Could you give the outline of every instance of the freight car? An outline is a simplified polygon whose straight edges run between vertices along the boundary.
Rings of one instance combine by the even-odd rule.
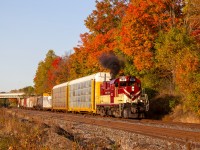
[[[21,99],[20,99],[19,103],[19,107],[24,108],[35,108],[37,105],[37,97],[33,96],[29,97],[28,97]]]
[[[27,97],[27,96],[24,98],[19,100],[19,106],[20,108],[31,109],[46,110],[51,110],[52,106],[52,102],[51,102],[52,100],[50,95],[45,95],[41,96],[33,96]]]
[[[52,97],[49,95],[45,93],[46,94],[42,94],[44,95],[42,96],[37,97],[37,104],[36,108],[42,110],[51,110],[52,106]]]
[[[89,112],[96,113],[96,104],[101,102],[100,101],[100,85],[104,80],[109,81],[110,77],[110,74],[108,73],[99,72],[99,73],[84,77],[74,80],[58,85],[54,86],[52,92],[52,109],[55,110],[64,110],[74,112]]]
[[[149,104],[147,95],[142,91],[141,84],[140,80],[135,77],[131,76],[122,76],[115,79],[111,79],[110,73],[102,72],[98,73],[84,77],[64,83],[54,86],[52,90],[52,110],[64,110],[70,112],[89,112],[102,115],[103,116],[107,115],[111,116],[129,118],[137,118],[144,117],[145,112],[147,112],[149,108]]]

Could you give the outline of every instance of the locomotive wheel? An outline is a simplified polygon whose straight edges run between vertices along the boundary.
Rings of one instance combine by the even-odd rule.
[[[106,111],[103,109],[101,109],[100,115],[103,117],[106,115]]]
[[[146,118],[145,115],[145,113],[143,111],[142,113],[138,113],[138,119],[142,119]]]
[[[123,118],[127,118],[125,119],[129,118],[129,108],[128,110],[127,108],[123,110]]]

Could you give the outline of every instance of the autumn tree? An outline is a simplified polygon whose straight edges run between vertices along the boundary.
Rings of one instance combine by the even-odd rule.
[[[45,57],[44,61],[39,62],[38,66],[34,80],[34,86],[36,94],[41,95],[44,93],[49,93],[51,92],[51,88],[48,85],[48,72],[52,66],[52,64],[53,60],[57,57],[54,52],[53,50],[49,50],[47,54],[46,55],[46,59]]]
[[[70,69],[71,63],[70,65],[70,60],[69,56],[71,55],[66,54],[65,56],[61,57],[56,57],[52,63],[52,66],[48,73],[49,74],[48,78],[49,76],[49,81],[52,81],[50,82],[49,83],[50,88],[54,88],[52,87],[58,84],[62,84],[61,83],[69,81],[71,77],[70,76]]]
[[[41,94],[44,93],[44,85],[45,75],[44,66],[44,62],[42,61],[40,61],[38,65],[38,66],[35,77],[34,78],[34,83],[35,93],[39,95],[43,95]]]
[[[190,35],[191,35],[195,38],[198,43],[200,43],[200,5],[199,0],[186,0],[186,4],[183,10],[184,16],[185,14],[184,21],[185,25]]]
[[[157,67],[166,72],[166,73],[161,75],[164,77],[170,79],[168,83],[165,87],[165,91],[167,91],[167,85],[173,85],[171,86],[171,90],[174,94],[176,90],[177,91],[183,96],[184,101],[183,102],[184,104],[188,103],[190,104],[188,108],[190,108],[196,111],[197,112],[199,108],[200,100],[199,102],[200,93],[198,92],[200,89],[199,82],[200,84],[200,70],[199,68],[200,64],[200,60],[199,47],[195,40],[190,36],[185,28],[173,28],[168,32],[160,32],[159,37],[156,41],[156,46],[155,44],[156,52],[156,57]]]
[[[61,83],[66,82],[71,80],[70,74],[71,70],[71,65],[70,56],[71,55],[67,54],[66,55],[62,57],[62,60],[60,64],[58,69],[59,71],[57,83]]]
[[[48,89],[52,89],[54,85],[55,86],[56,84],[60,84],[57,82],[58,78],[58,71],[59,73],[58,69],[61,63],[62,59],[61,57],[55,57],[52,61],[51,66],[47,72],[47,80],[48,78],[47,82],[48,81],[47,83]]]
[[[85,24],[88,29],[89,29],[90,33],[92,33],[96,35],[101,34],[105,34],[114,28],[117,28],[121,22],[122,19],[125,14],[127,7],[129,1],[125,0],[106,0],[98,1],[96,0],[96,10],[92,10],[94,11],[89,15],[85,21]]]
[[[164,2],[163,1],[155,0],[147,0],[143,1],[132,1],[129,5],[125,15],[122,21],[122,23],[119,43],[120,41],[120,46],[121,50],[133,60],[133,63],[139,71],[147,69],[148,70],[153,67],[153,62],[154,52],[153,48],[154,44],[154,40],[156,39],[158,33],[160,29],[165,29],[169,21],[170,16],[167,12],[167,8]]]
[[[72,79],[84,76],[85,75],[87,75],[88,69],[87,62],[90,62],[96,58],[91,58],[93,59],[89,60],[88,57],[91,53],[90,51],[87,51],[88,47],[90,47],[89,45],[90,43],[88,38],[89,34],[87,33],[80,35],[81,39],[81,41],[82,43],[76,47],[74,49],[74,53],[70,56],[71,68],[70,75],[71,73]]]
[[[92,73],[105,70],[99,63],[99,57],[104,53],[110,52],[111,51],[115,51],[117,48],[115,40],[118,27],[120,26],[121,22],[122,19],[125,14],[125,11],[127,7],[127,2],[124,0],[105,0],[101,1],[96,1],[96,10],[95,10],[89,15],[85,21],[85,24],[87,28],[88,28],[90,32],[81,35],[81,44],[74,48],[75,53],[72,55],[74,61],[71,63],[73,63],[72,70],[75,69],[74,72],[76,72],[80,75],[85,75],[92,74]]]

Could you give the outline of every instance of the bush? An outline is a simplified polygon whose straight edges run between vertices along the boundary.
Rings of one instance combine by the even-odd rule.
[[[164,95],[158,95],[154,97],[151,99],[150,100],[150,109],[147,116],[149,117],[147,118],[156,119],[161,119],[166,115],[170,114],[175,106],[179,104],[180,98],[179,96],[168,95],[166,94]]]

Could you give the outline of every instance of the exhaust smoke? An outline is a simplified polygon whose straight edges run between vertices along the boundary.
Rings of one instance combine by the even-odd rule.
[[[104,53],[100,56],[99,60],[101,64],[104,68],[110,69],[111,79],[114,79],[119,72],[121,68],[124,64],[124,62],[117,57],[114,53]]]

